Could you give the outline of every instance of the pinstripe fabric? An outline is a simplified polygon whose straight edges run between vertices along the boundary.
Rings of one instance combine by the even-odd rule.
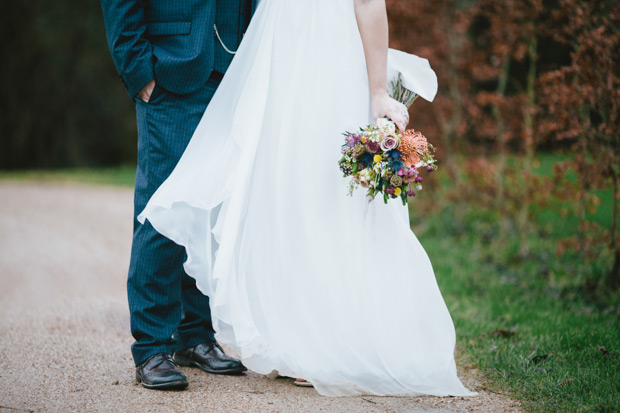
[[[203,86],[214,68],[223,74],[232,59],[221,47],[214,37],[213,26],[217,22],[220,33],[229,47],[236,49],[251,15],[257,4],[257,0],[100,0],[104,16],[108,43],[119,75],[130,96],[134,98],[144,85],[153,78],[167,90],[179,94],[189,94]]]
[[[198,291],[192,278],[185,274],[182,265],[185,258],[185,250],[157,233],[148,222],[143,226],[134,219],[134,233],[128,281],[128,297],[130,310],[132,334],[136,340],[132,347],[132,352],[137,365],[152,355],[161,352],[173,353],[177,348],[186,348],[214,339],[209,311],[208,298]],[[134,217],[141,212],[153,193],[169,175],[180,158],[219,82],[211,79],[206,85],[190,95],[176,95],[157,86],[148,104],[137,100],[136,107],[138,130],[138,162],[134,206]]]
[[[150,224],[140,225],[135,218],[142,210],[154,192],[171,173],[186,147],[221,79],[231,60],[231,56],[221,54],[221,47],[213,35],[213,24],[217,21],[220,33],[236,50],[257,0],[101,0],[109,46],[120,77],[133,99],[142,87],[154,78],[157,84],[148,104],[135,98],[138,127],[138,164],[136,177],[133,244],[127,285],[132,334],[136,341],[131,347],[136,366],[152,355],[162,352],[170,353],[214,339],[207,298],[198,291],[192,278],[185,274],[182,265],[185,258],[184,250],[155,231]]]

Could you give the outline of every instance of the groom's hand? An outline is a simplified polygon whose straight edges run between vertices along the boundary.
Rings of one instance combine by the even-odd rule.
[[[148,103],[150,99],[156,83],[154,79],[153,79],[147,83],[140,91],[139,94],[138,92],[139,97],[143,102]]]

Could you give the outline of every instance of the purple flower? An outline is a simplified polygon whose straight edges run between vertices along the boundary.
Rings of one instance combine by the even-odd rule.
[[[346,145],[352,147],[356,145],[359,141],[361,138],[362,137],[358,134],[349,134],[345,136],[345,141]]]
[[[415,197],[416,195],[415,191],[411,190],[408,190],[407,193],[408,196],[411,197]]]
[[[397,175],[402,177],[403,176],[407,173],[402,169],[404,168],[402,168],[397,171]]]
[[[423,181],[423,178],[421,176],[417,176],[414,181],[417,183],[419,183]]]
[[[433,165],[428,165],[427,168],[427,172],[429,172],[429,173],[434,171],[435,169]]]
[[[379,143],[369,140],[368,141],[366,144],[367,147],[369,152],[374,153],[376,153],[380,148],[380,147]]]
[[[387,186],[385,190],[385,194],[386,193],[390,195],[393,195],[394,194],[395,188],[391,186]]]

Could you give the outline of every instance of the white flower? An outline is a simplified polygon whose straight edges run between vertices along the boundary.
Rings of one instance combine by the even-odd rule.
[[[368,168],[364,168],[361,172],[358,173],[357,178],[359,184],[364,188],[368,188],[370,184],[371,178],[370,172]]]
[[[386,118],[381,118],[377,120],[377,127],[380,129],[389,133],[395,133],[396,129],[396,125],[390,120]]]

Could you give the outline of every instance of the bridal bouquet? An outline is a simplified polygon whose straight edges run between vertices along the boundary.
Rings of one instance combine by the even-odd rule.
[[[400,197],[404,205],[408,202],[408,197],[416,196],[416,191],[421,191],[423,178],[420,174],[424,171],[431,172],[437,169],[436,161],[433,155],[435,149],[420,132],[411,129],[401,133],[391,120],[383,118],[356,133],[344,132],[345,142],[342,148],[342,156],[338,163],[345,177],[351,177],[349,188],[350,196],[358,185],[367,190],[367,196],[370,201],[381,193],[386,204],[391,199]],[[394,79],[391,83],[391,96],[408,107],[419,97],[432,101],[437,91],[436,77],[427,61],[416,56],[390,49],[388,62],[390,71]]]
[[[415,196],[417,191],[421,191],[423,178],[419,175],[422,171],[433,172],[437,167],[432,153],[434,149],[420,132],[408,129],[404,134],[397,130],[395,124],[387,119],[379,119],[377,123],[361,129],[360,133],[345,133],[345,143],[342,148],[343,155],[340,161],[340,168],[345,177],[351,176],[349,188],[350,195],[357,186],[367,189],[367,195],[371,200],[381,193],[386,204],[389,198],[400,197],[405,205],[409,197]]]

